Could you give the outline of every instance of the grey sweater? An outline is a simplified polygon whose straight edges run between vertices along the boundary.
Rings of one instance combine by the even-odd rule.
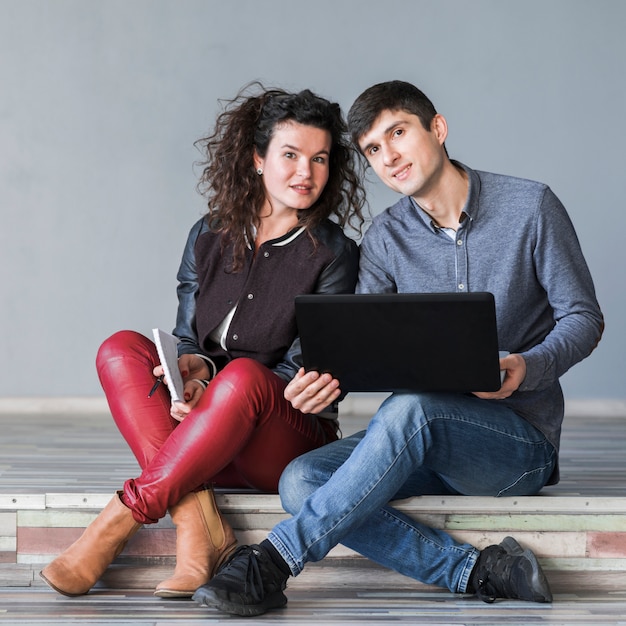
[[[527,363],[526,378],[517,392],[503,402],[539,429],[558,450],[564,410],[563,395],[558,379],[570,368],[590,354],[600,339],[603,329],[603,317],[596,299],[593,283],[572,224],[563,206],[548,186],[537,182],[472,170],[457,162],[469,175],[469,190],[464,210],[466,217],[459,226],[455,240],[437,228],[411,198],[405,197],[374,219],[362,242],[357,293],[401,292],[453,292],[486,291],[495,295],[500,349],[521,354]]]

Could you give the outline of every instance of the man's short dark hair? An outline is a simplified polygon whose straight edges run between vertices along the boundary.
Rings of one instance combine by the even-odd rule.
[[[383,111],[404,111],[416,115],[425,129],[430,132],[432,121],[437,112],[432,102],[420,89],[407,82],[395,80],[374,85],[363,92],[355,101],[350,109],[348,116],[348,125],[353,143],[358,147],[360,138],[369,131],[376,120]]]

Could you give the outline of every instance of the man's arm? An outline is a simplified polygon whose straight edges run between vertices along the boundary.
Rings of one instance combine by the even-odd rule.
[[[549,303],[554,313],[555,325],[542,342],[522,353],[526,366],[526,374],[519,391],[527,391],[545,388],[553,383],[573,366],[588,356],[599,343],[604,327],[603,315],[598,304],[592,279],[572,223],[563,206],[550,189],[546,189],[538,216],[537,241],[533,256],[538,280],[546,292]]]

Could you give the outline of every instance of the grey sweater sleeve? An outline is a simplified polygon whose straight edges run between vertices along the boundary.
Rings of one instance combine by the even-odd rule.
[[[542,341],[522,354],[527,364],[526,377],[519,390],[525,391],[545,388],[554,382],[574,365],[588,356],[598,344],[604,328],[603,317],[596,298],[593,282],[572,223],[563,206],[551,190],[546,188],[537,216],[536,244],[533,254],[537,279],[544,289],[553,312],[555,325]]]

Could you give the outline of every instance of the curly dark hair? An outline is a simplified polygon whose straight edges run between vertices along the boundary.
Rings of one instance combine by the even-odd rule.
[[[343,227],[348,225],[360,232],[364,221],[362,210],[365,203],[365,192],[361,182],[361,162],[347,136],[347,126],[342,115],[340,106],[316,95],[309,90],[293,93],[278,89],[265,89],[261,83],[253,82],[242,89],[233,100],[222,101],[223,109],[217,118],[213,134],[194,142],[203,155],[204,159],[196,164],[203,168],[198,185],[199,192],[207,198],[208,208],[207,218],[212,228],[223,235],[223,246],[231,242],[234,251],[233,270],[241,269],[247,241],[253,241],[255,228],[265,201],[265,189],[262,178],[256,174],[253,157],[255,150],[259,157],[264,158],[276,126],[289,120],[326,130],[330,133],[332,142],[329,160],[329,179],[321,195],[312,207],[298,212],[299,225],[307,227],[308,232],[327,218],[331,218]]]

